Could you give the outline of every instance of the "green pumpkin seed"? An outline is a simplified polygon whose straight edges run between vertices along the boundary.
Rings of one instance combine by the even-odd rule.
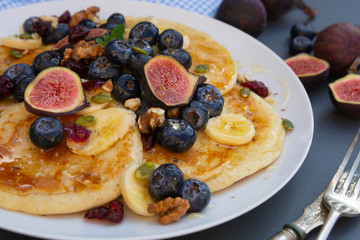
[[[240,95],[243,97],[249,97],[250,93],[251,95],[251,90],[249,88],[245,87],[244,87],[240,89]]]
[[[209,71],[210,69],[211,68],[207,65],[204,64],[196,66],[195,71],[199,73],[205,73]]]
[[[138,47],[132,47],[132,50],[138,54],[140,54],[149,55],[148,52],[147,52],[144,50]]]
[[[12,49],[12,51],[11,49],[9,53],[10,55],[10,56],[14,57],[19,58],[23,57],[22,53],[19,52],[19,51]]]
[[[100,104],[111,101],[112,100],[111,96],[110,96],[107,94],[103,92],[101,92],[91,97],[91,101],[95,102],[96,103]]]
[[[138,179],[145,179],[150,177],[152,173],[155,169],[156,166],[155,166],[154,162],[146,162],[137,168],[135,172],[135,177]]]
[[[33,34],[25,33],[23,34],[22,34],[19,36],[21,40],[22,39],[32,39],[33,38],[32,35]]]
[[[81,117],[76,120],[75,123],[84,127],[87,127],[92,125],[95,124],[96,120],[94,116],[90,115],[85,115]]]
[[[286,119],[283,119],[282,124],[284,128],[288,130],[292,130],[294,129],[294,125],[293,124],[290,120]]]

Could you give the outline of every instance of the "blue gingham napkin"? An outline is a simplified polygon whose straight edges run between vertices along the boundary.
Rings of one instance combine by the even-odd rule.
[[[148,2],[165,5],[172,7],[175,7],[194,12],[207,16],[213,17],[215,14],[222,0],[133,0],[136,1],[141,1]],[[53,0],[0,0],[0,11],[12,8],[26,5],[41,2],[55,1]]]

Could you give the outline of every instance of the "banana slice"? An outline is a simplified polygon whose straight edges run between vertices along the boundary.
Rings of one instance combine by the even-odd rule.
[[[87,156],[96,155],[104,151],[113,145],[115,142],[124,137],[127,132],[136,124],[135,119],[135,114],[131,111],[125,109],[115,108],[109,108],[107,109],[103,109],[91,114],[96,120],[95,124],[86,128],[92,131],[91,132],[90,137],[84,142],[77,143],[67,139],[66,143],[70,150],[75,153],[80,155]]]
[[[147,216],[153,216],[153,213],[148,213],[147,209],[149,204],[154,202],[148,190],[148,186],[149,182],[143,179],[143,180],[139,179],[135,177],[135,172],[139,165],[131,165],[124,170],[121,177],[120,182],[120,186],[123,198],[127,206],[136,213],[140,215]]]
[[[33,38],[29,39],[22,39],[18,36],[16,35],[12,35],[14,36],[5,37],[0,40],[1,45],[11,48],[24,50],[29,49],[36,49],[42,46],[42,42],[41,38],[37,35],[33,35]]]
[[[253,124],[247,119],[243,116],[239,114],[235,114],[229,113],[230,114],[225,114],[212,118],[210,118],[207,124],[205,129],[205,133],[213,140],[218,143],[222,144],[233,145],[240,145],[245,144],[251,141],[255,133],[255,129]]]
[[[101,92],[107,93],[100,88],[90,91],[86,91],[85,94],[86,98],[90,104],[89,106],[75,113],[78,115],[88,115],[100,110],[103,109],[109,105],[109,102],[99,103],[92,102],[90,99],[97,94]]]

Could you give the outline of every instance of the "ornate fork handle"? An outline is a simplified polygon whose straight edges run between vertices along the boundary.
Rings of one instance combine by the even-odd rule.
[[[305,208],[301,217],[295,221],[289,224],[285,224],[282,230],[268,240],[302,240],[306,238],[307,234],[315,228],[323,224],[327,216],[328,211],[326,207],[322,205],[322,198],[323,194],[320,194],[312,204]]]

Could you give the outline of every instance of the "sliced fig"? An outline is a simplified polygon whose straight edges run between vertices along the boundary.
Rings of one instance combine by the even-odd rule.
[[[86,107],[88,103],[87,103],[80,77],[70,69],[62,67],[52,67],[41,71],[25,90],[24,99],[26,110],[36,115],[55,116],[61,116],[76,112]]]
[[[360,74],[349,74],[344,77],[337,80],[329,84],[329,92],[331,100],[334,106],[340,111],[349,116],[356,118],[360,118]]]
[[[306,53],[301,53],[297,55],[289,58],[285,60],[285,61],[298,77],[306,89],[310,89],[314,88],[320,84],[320,83],[328,78],[330,70],[330,66],[328,62],[319,58],[313,56]]]
[[[180,63],[170,56],[164,55],[159,55],[152,58],[145,64],[143,77],[141,79],[141,87],[146,97],[153,106],[157,106],[166,109],[187,105],[191,100],[195,91],[196,87],[201,79],[200,77],[187,71]]]

